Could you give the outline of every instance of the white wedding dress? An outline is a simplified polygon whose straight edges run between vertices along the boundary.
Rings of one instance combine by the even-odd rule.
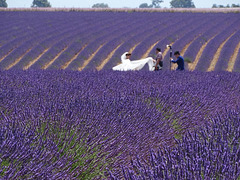
[[[154,69],[154,59],[150,57],[149,57],[145,59],[130,61],[130,60],[126,58],[126,54],[128,54],[128,52],[124,53],[121,57],[121,59],[122,63],[112,68],[115,71],[130,71],[141,70],[147,63],[149,67],[149,71],[154,71],[155,67]]]

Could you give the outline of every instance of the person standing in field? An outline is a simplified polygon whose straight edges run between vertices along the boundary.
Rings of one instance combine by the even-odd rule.
[[[162,60],[163,58],[162,53],[160,48],[156,48],[156,55],[157,53],[156,60],[155,71],[162,70],[163,66],[163,61]]]
[[[181,56],[179,51],[176,51],[174,54],[174,55],[177,59],[178,60],[173,60],[171,57],[170,59],[172,63],[177,63],[178,66],[176,70],[178,71],[182,71],[185,70],[184,65],[184,58]]]

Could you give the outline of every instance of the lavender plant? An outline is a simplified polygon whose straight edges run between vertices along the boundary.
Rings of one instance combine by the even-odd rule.
[[[138,157],[132,162],[130,168],[122,168],[123,174],[125,179],[239,179],[240,175],[240,169],[239,165],[240,161],[240,150],[239,141],[240,135],[239,126],[240,120],[238,111],[229,111],[225,113],[227,115],[217,116],[211,119],[210,123],[198,130],[187,134],[180,140],[176,140],[176,147],[172,148],[164,147],[155,152],[151,150],[148,159],[142,160]],[[111,179],[117,179],[111,174],[110,172]]]

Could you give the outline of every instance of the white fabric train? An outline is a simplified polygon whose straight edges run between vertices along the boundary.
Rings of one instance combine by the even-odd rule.
[[[154,71],[154,62],[155,60],[153,58],[149,57],[144,59],[138,60],[136,60],[132,61],[126,58],[126,54],[128,54],[128,52],[124,53],[121,57],[121,59],[122,63],[112,68],[115,71],[130,71],[141,70],[147,63],[149,67],[149,71]]]

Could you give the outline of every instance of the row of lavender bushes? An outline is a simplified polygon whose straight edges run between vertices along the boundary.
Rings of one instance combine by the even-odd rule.
[[[183,12],[202,13],[210,13],[208,12],[217,13],[238,13],[240,12],[240,8],[150,8],[152,9],[146,8],[0,8],[0,11],[64,11],[69,12],[73,11],[80,12],[86,12],[84,11],[91,12],[136,12]]]

